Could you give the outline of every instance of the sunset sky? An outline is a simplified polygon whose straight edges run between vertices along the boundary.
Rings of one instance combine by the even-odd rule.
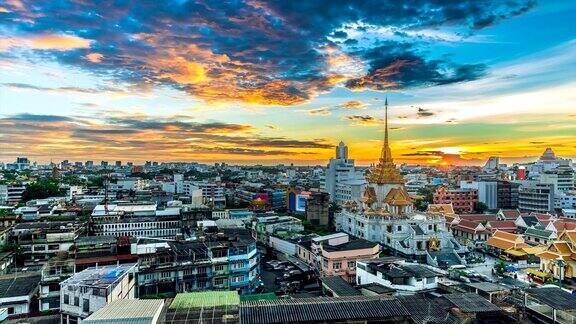
[[[341,140],[349,145],[350,155],[361,164],[369,164],[378,158],[383,134],[383,100],[388,95],[392,149],[396,162],[420,163],[482,164],[487,157],[496,155],[508,162],[532,160],[550,146],[558,155],[576,157],[576,6],[573,0],[442,0],[287,1],[283,0],[188,1],[184,0],[48,1],[0,0],[0,161],[11,161],[22,154],[36,161],[62,160],[185,161],[213,162],[323,164],[334,155],[334,146]]]

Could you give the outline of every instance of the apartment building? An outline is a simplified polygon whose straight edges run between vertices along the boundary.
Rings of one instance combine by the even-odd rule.
[[[91,268],[76,273],[71,277],[61,282],[60,287],[61,322],[67,324],[79,323],[93,313],[113,301],[123,299],[131,299],[135,298],[135,264],[123,264],[125,265],[110,266]]]

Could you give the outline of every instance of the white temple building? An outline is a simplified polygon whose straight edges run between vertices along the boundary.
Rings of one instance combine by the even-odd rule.
[[[387,117],[388,104],[386,99],[385,106],[385,137],[381,155],[377,165],[370,172],[366,178],[368,183],[361,199],[344,203],[342,212],[335,214],[336,230],[345,232],[351,235],[379,243],[393,254],[428,263],[435,266],[446,267],[452,265],[465,263],[464,257],[468,250],[457,242],[447,228],[444,216],[439,213],[423,213],[414,211],[412,200],[405,187],[405,180],[394,164],[389,144]]]

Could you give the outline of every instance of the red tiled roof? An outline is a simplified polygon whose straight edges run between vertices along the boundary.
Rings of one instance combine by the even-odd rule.
[[[452,227],[466,232],[474,233],[475,232],[479,232],[483,233],[484,232],[489,232],[486,230],[476,230],[477,226],[478,228],[479,223],[478,223],[464,219],[461,219],[458,224],[456,224]]]
[[[502,221],[490,221],[487,225],[487,227],[493,230],[498,230],[508,232],[514,232],[518,229],[517,228],[514,222],[515,221],[506,220]]]
[[[500,211],[502,212],[502,214],[508,219],[516,219],[519,215],[520,217],[520,212],[516,209],[504,209]]]
[[[492,214],[461,214],[463,215],[459,215],[461,219],[465,219],[470,221],[479,222],[477,223],[488,221],[497,220],[496,215]]]

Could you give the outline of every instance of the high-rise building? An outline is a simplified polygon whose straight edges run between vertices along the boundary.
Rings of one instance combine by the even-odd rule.
[[[341,183],[352,180],[363,180],[363,174],[355,169],[354,160],[348,159],[348,147],[341,141],[336,148],[336,157],[330,160],[327,166],[323,187],[324,190],[330,194],[330,201],[336,201],[337,186]]]

